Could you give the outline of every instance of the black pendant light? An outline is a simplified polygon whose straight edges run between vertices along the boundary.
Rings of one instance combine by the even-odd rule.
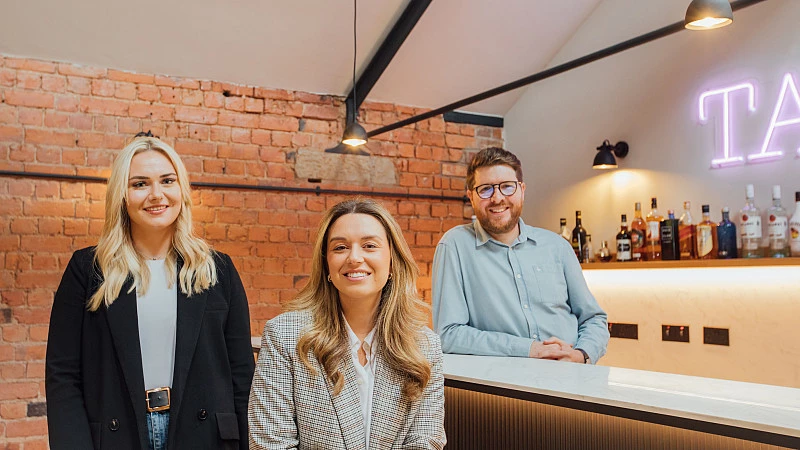
[[[733,19],[733,14],[731,6],[728,0],[693,0],[687,9],[684,22],[685,28],[692,30],[708,30],[723,27],[732,23]]]
[[[596,148],[598,152],[593,161],[593,169],[615,169],[618,167],[617,162],[615,157],[624,158],[628,154],[629,148],[627,143],[623,141],[618,142],[617,144],[612,146],[609,140],[604,140],[600,147]]]
[[[342,143],[351,147],[355,147],[365,144],[368,138],[366,130],[357,122],[358,112],[358,105],[356,91],[356,70],[357,48],[357,0],[354,0],[353,32],[354,40],[354,49],[352,77],[353,83],[353,114],[352,121],[348,120],[342,139]]]

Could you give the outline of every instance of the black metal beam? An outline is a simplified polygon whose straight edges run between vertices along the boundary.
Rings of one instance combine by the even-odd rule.
[[[356,116],[356,112],[366,97],[390,63],[416,24],[430,4],[432,0],[411,0],[382,43],[357,81],[355,88],[357,95],[358,105],[353,106],[354,91],[351,89],[346,99],[346,116],[348,125]]]
[[[446,112],[442,115],[445,122],[468,124],[494,127],[501,128],[504,126],[504,121],[503,117],[469,113],[463,112],[454,111],[450,112]]]
[[[374,196],[379,197],[447,201],[456,201],[467,203],[469,199],[465,196],[452,196],[428,194],[419,194],[381,191],[332,189],[316,187],[312,188],[306,187],[275,186],[269,185],[254,185],[227,183],[192,182],[190,186],[198,188],[206,188],[248,190],[280,192],[309,193],[317,195],[326,194],[358,196]],[[68,181],[98,183],[107,183],[107,179],[100,177],[65,174],[58,174],[34,172],[0,170],[0,177],[4,176],[30,178],[58,181]]]
[[[621,52],[670,35],[685,30],[684,20],[677,22],[617,44],[540,72],[517,80],[430,111],[368,132],[368,138],[411,124],[434,117],[439,115],[489,98],[551,77]],[[767,0],[738,0],[731,3],[731,7],[735,11]]]

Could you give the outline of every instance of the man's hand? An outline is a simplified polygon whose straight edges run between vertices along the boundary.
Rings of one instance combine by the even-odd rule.
[[[533,358],[544,359],[561,360],[565,358],[569,358],[572,351],[570,346],[566,350],[559,344],[548,340],[543,342],[533,342],[529,351],[529,357]]]
[[[529,353],[529,357],[532,357],[544,359],[556,359],[562,361],[566,361],[580,363],[584,363],[584,356],[582,352],[573,349],[572,345],[556,337],[552,337],[540,343],[534,342]],[[538,350],[540,356],[536,356],[534,353],[537,343],[540,348]]]

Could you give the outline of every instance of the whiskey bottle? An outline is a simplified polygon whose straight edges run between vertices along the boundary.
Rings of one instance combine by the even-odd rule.
[[[631,261],[632,257],[631,242],[631,236],[628,231],[627,218],[626,214],[621,214],[621,227],[620,231],[616,236],[616,260],[619,262],[624,262]]]
[[[729,219],[729,208],[725,206],[722,210],[722,221],[717,225],[718,259],[728,259],[737,258],[736,225]]]
[[[651,200],[651,210],[646,217],[647,231],[645,242],[645,251],[644,256],[646,261],[652,261],[661,260],[660,222],[663,220],[663,216],[657,211],[657,200],[654,196]]]
[[[660,222],[660,230],[662,257],[663,260],[679,260],[681,256],[679,233],[679,221],[675,218],[673,210],[668,210],[668,218]]]
[[[741,255],[742,258],[758,258],[762,256],[760,245],[762,237],[762,229],[760,211],[754,204],[754,188],[751,183],[746,186],[746,201],[745,205],[740,212],[740,235],[742,244]]]
[[[635,205],[634,219],[631,224],[631,229],[630,233],[631,237],[631,241],[632,261],[641,261],[643,258],[645,250],[645,242],[647,227],[646,222],[642,219],[641,202],[636,202]]]
[[[796,206],[795,211],[790,221],[790,241],[791,255],[795,257],[800,256],[800,192],[795,192],[795,196]]]
[[[697,255],[698,259],[716,259],[718,255],[718,249],[716,225],[710,218],[710,210],[709,205],[702,205],[702,220],[696,225],[697,247]]]
[[[773,185],[773,203],[771,207],[767,209],[766,216],[766,223],[768,234],[768,256],[778,258],[789,257],[789,250],[787,237],[788,225],[788,216],[786,211],[781,204],[781,189],[779,185]]]
[[[572,232],[571,240],[572,246],[576,256],[581,263],[589,261],[584,261],[583,253],[583,249],[586,242],[587,231],[582,227],[581,211],[576,211],[576,225]]]
[[[571,232],[568,230],[567,225],[567,219],[565,218],[560,218],[560,230],[559,234],[568,242],[571,242]]]
[[[691,204],[689,201],[684,201],[684,210],[680,218],[679,223],[680,259],[685,260],[694,259],[696,256],[696,249],[695,226],[690,212]]]

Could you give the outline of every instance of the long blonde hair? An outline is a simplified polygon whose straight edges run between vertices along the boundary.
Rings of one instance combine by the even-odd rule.
[[[131,222],[126,206],[131,160],[136,154],[147,151],[157,151],[166,156],[175,168],[181,192],[182,206],[174,225],[171,249],[166,258],[168,280],[175,280],[176,261],[181,258],[183,262],[179,276],[179,288],[188,296],[201,292],[217,283],[216,265],[211,249],[205,241],[193,234],[192,223],[192,205],[190,185],[187,172],[180,158],[173,148],[157,138],[143,137],[135,139],[122,150],[114,162],[108,183],[105,202],[105,218],[104,225],[95,253],[95,260],[103,280],[89,301],[87,307],[91,311],[95,311],[103,304],[108,308],[119,295],[128,278],[132,277],[133,283],[128,292],[136,291],[143,294],[147,291],[150,278],[149,270],[143,258],[134,248],[131,233]]]
[[[349,356],[348,339],[338,292],[332,284],[327,282],[327,241],[330,228],[337,219],[346,214],[364,214],[374,217],[383,225],[390,244],[391,258],[390,279],[383,289],[378,308],[376,340],[382,350],[388,366],[405,376],[402,393],[412,401],[420,397],[430,377],[431,366],[420,350],[420,345],[428,345],[422,330],[426,323],[424,312],[427,305],[418,297],[416,285],[418,269],[398,224],[386,209],[374,201],[365,199],[355,199],[339,203],[328,210],[321,222],[314,247],[310,278],[307,284],[287,306],[288,310],[310,310],[314,321],[297,342],[298,355],[308,369],[315,373],[308,356],[309,351],[317,358],[334,388],[334,394],[338,395],[344,385],[344,376],[338,369],[339,361]]]

